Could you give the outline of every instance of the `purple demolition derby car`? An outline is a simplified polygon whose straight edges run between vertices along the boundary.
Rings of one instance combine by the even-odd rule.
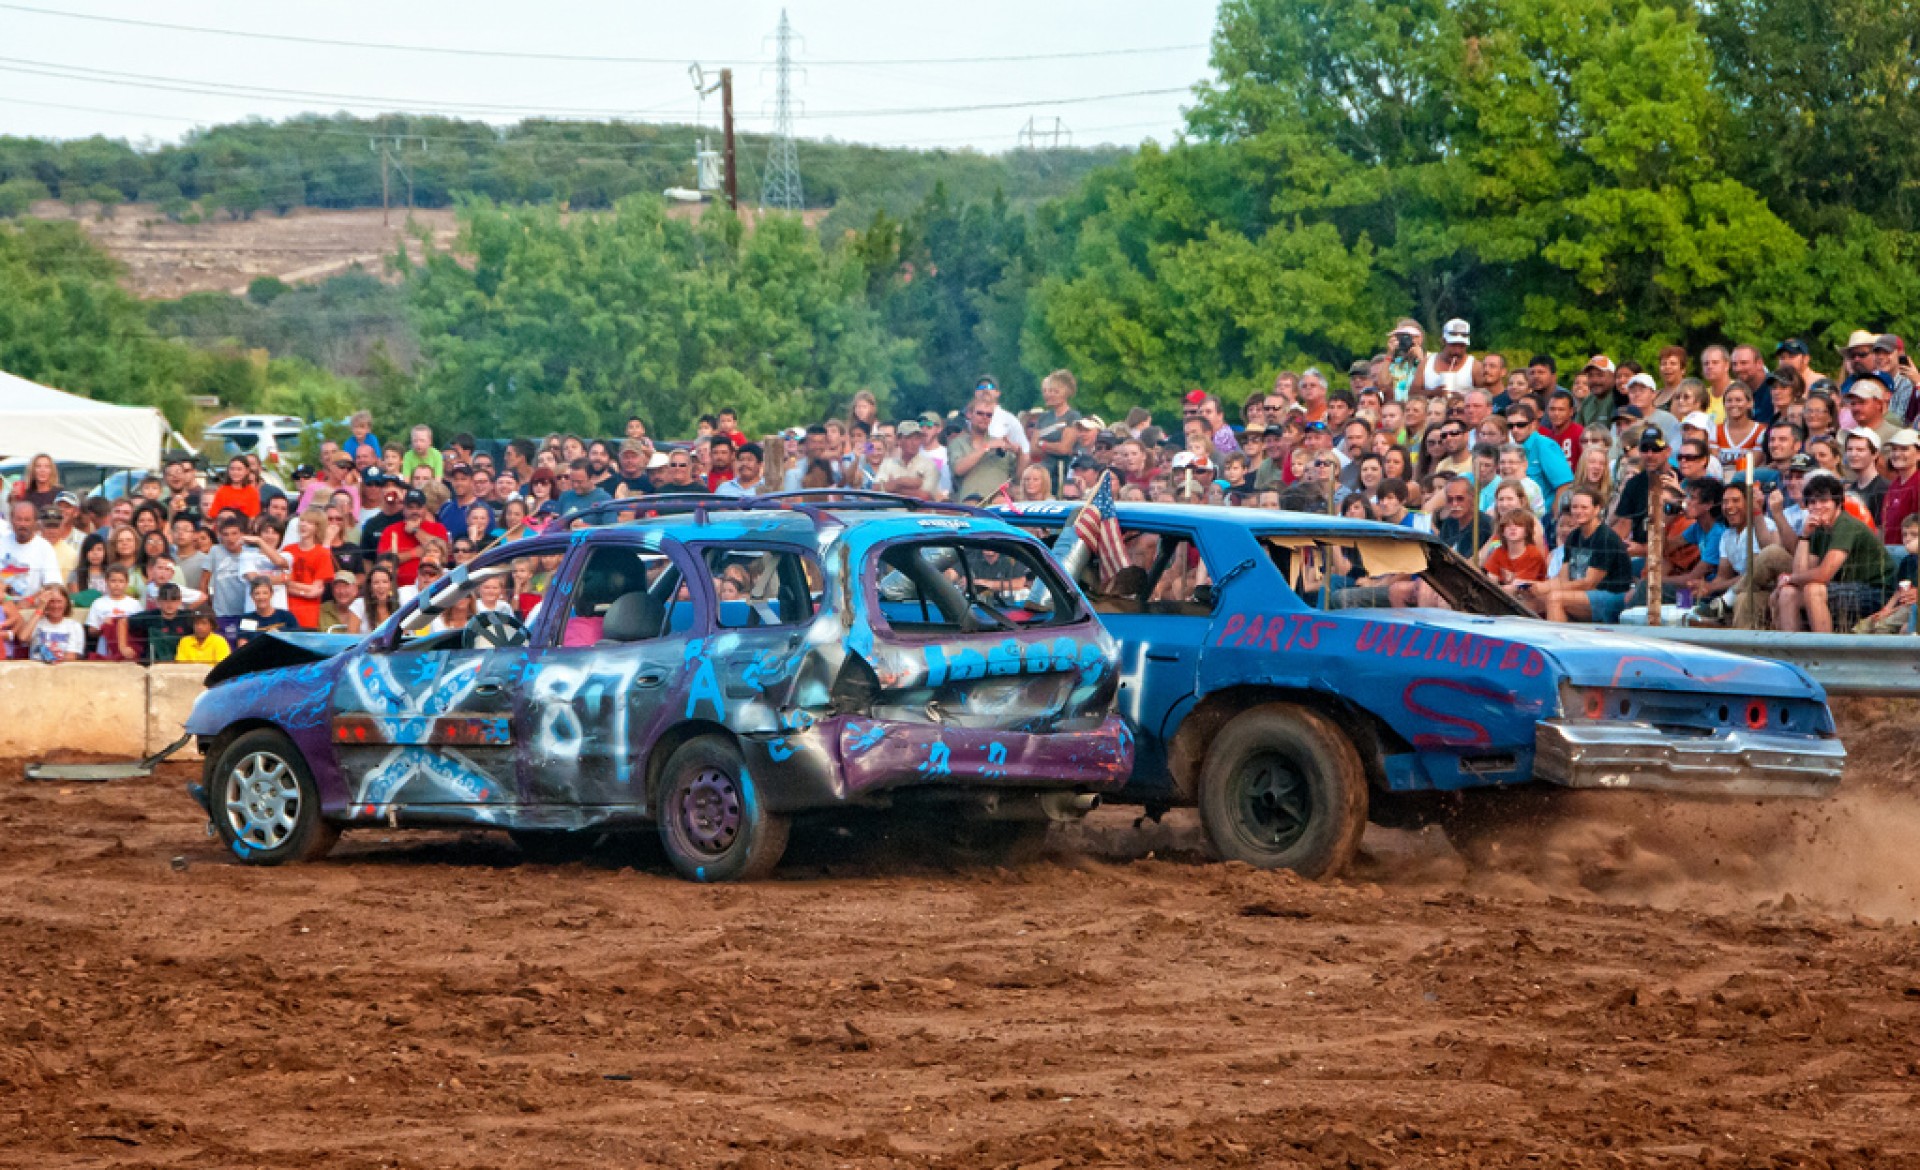
[[[640,520],[600,509],[601,523],[517,541],[485,552],[416,598],[370,635],[272,634],[254,640],[212,671],[186,725],[205,753],[204,783],[193,788],[216,833],[242,861],[264,864],[319,857],[353,825],[489,827],[507,830],[529,854],[557,856],[614,828],[654,823],[672,864],[686,877],[709,881],[763,877],[781,858],[794,814],[850,807],[919,807],[963,857],[1004,857],[1036,849],[1051,820],[1079,817],[1129,777],[1134,740],[1116,711],[1116,646],[1080,593],[1032,537],[986,513],[840,491],[760,500],[650,499]]]

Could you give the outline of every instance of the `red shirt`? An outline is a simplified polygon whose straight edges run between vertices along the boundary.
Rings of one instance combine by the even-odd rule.
[[[1584,428],[1580,423],[1570,420],[1565,429],[1555,430],[1542,418],[1535,429],[1560,446],[1570,465],[1577,465]]]
[[[1901,525],[1906,516],[1920,512],[1920,471],[1913,471],[1903,480],[1890,481],[1882,501],[1879,529],[1886,541],[1893,543],[1901,540]]]
[[[332,553],[326,546],[317,544],[309,550],[297,544],[283,550],[291,562],[289,577],[290,583],[328,585],[335,571]],[[304,629],[317,629],[323,597],[299,597],[289,591],[288,608]]]
[[[706,476],[706,482],[709,493],[717,490],[722,483],[732,481],[735,477],[731,469],[710,471]]]
[[[431,519],[422,519],[418,534],[408,533],[405,520],[390,525],[381,535],[376,550],[380,554],[403,554],[417,549],[421,542],[419,536],[433,536],[443,541],[448,541],[447,529]],[[412,585],[416,581],[419,561],[417,557],[410,560],[400,560],[396,579],[400,586]]]

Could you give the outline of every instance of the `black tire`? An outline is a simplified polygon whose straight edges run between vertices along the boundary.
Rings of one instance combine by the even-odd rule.
[[[1228,723],[1206,756],[1200,776],[1199,803],[1203,828],[1217,856],[1267,869],[1286,868],[1312,879],[1337,876],[1352,859],[1368,819],[1368,791],[1363,763],[1352,743],[1330,719],[1307,708],[1287,703],[1271,703],[1246,711]]]
[[[338,839],[339,827],[321,819],[319,797],[310,771],[301,753],[285,735],[273,729],[258,729],[237,737],[220,755],[211,774],[208,801],[217,835],[240,862],[255,865],[279,865],[291,861],[316,861],[324,857]]]
[[[967,818],[941,828],[929,827],[929,842],[939,857],[956,868],[989,866],[1016,867],[1037,861],[1045,850],[1051,822],[1047,820],[990,820],[979,818]]]
[[[509,829],[510,837],[527,862],[537,864],[562,864],[579,860],[587,855],[603,836],[597,831],[545,830]]]
[[[656,810],[660,839],[671,863],[683,877],[704,882],[756,880],[770,875],[780,860],[789,840],[790,822],[786,816],[768,812],[757,799],[737,745],[719,736],[703,736],[681,745],[669,759],[659,784]]]

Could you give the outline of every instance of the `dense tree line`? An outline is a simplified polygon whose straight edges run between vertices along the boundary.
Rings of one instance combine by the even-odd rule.
[[[695,144],[704,136],[718,150],[718,131],[687,125],[529,120],[507,128],[441,117],[391,115],[369,118],[334,115],[225,125],[191,132],[180,142],[145,150],[103,136],[65,142],[0,136],[0,216],[19,214],[36,198],[114,204],[136,200],[157,204],[173,215],[248,217],[306,207],[339,209],[382,205],[382,160],[375,143],[386,143],[396,164],[387,177],[394,203],[447,208],[464,192],[504,203],[563,202],[574,208],[605,208],[630,195],[693,185]],[[911,151],[811,141],[801,147],[803,184],[810,207],[839,207],[864,215],[881,206],[903,211],[921,199],[940,181],[965,198],[991,198],[998,190],[1020,204],[1066,193],[1091,169],[1125,156],[1116,149],[1031,151],[992,155],[969,151]],[[756,204],[768,145],[764,136],[742,135],[738,145],[741,198]]]
[[[1806,337],[1829,348],[1855,328],[1920,330],[1920,224],[1915,224],[1920,90],[1909,83],[1920,9],[1886,0],[1403,0],[1223,0],[1214,37],[1212,80],[1198,91],[1183,138],[1136,154],[982,155],[803,146],[808,199],[837,209],[819,233],[778,217],[751,231],[725,214],[695,225],[668,220],[651,190],[683,181],[691,128],[529,122],[499,134],[474,124],[415,119],[319,119],[221,128],[151,153],[99,141],[58,145],[0,140],[0,181],[150,195],[156,182],[241,215],[214,176],[246,175],[265,201],[347,207],[378,197],[369,133],[488,139],[414,159],[415,198],[442,203],[472,192],[458,253],[403,267],[397,288],[373,279],[156,307],[145,321],[70,233],[56,242],[79,276],[44,305],[0,287],[0,366],[67,376],[88,393],[137,398],[261,364],[236,358],[262,349],[276,358],[237,392],[325,399],[356,378],[398,413],[488,429],[611,428],[637,404],[669,433],[723,400],[739,405],[755,428],[811,420],[869,387],[899,410],[955,406],[979,373],[998,374],[1016,406],[1033,402],[1038,374],[1064,364],[1081,375],[1084,406],[1112,416],[1137,403],[1167,412],[1191,385],[1239,395],[1309,361],[1334,368],[1375,350],[1392,319],[1468,317],[1481,345],[1575,362],[1596,351],[1645,358],[1659,345]],[[563,217],[561,206],[611,206],[607,215]],[[209,374],[181,354],[223,354]]]

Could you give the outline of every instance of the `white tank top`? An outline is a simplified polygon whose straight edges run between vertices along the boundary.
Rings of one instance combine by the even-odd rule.
[[[1475,359],[1469,354],[1459,369],[1451,372],[1440,372],[1435,367],[1435,359],[1440,355],[1436,352],[1428,354],[1422,363],[1421,380],[1423,386],[1429,394],[1442,393],[1464,393],[1474,387]]]

